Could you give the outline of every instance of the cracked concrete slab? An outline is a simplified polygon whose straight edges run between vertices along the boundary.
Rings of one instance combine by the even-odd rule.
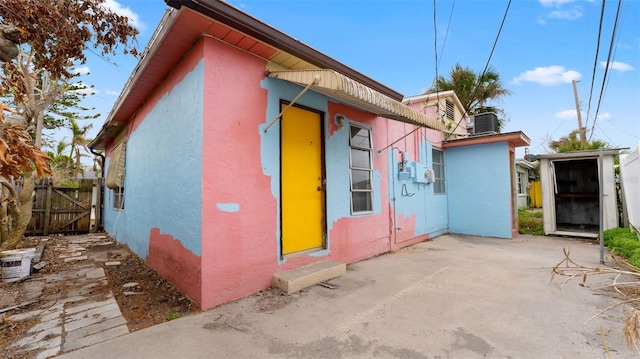
[[[318,358],[402,358],[627,358],[635,355],[627,346],[621,330],[623,317],[621,311],[611,312],[585,324],[592,315],[616,302],[613,298],[572,282],[561,288],[558,282],[550,282],[552,267],[564,259],[563,248],[570,248],[572,259],[586,266],[600,266],[598,246],[588,241],[552,237],[520,236],[513,240],[451,235],[444,235],[429,241],[349,265],[346,274],[330,281],[332,288],[316,286],[289,296],[267,291],[197,314],[174,320],[62,355],[62,359],[87,358],[139,358],[141,353],[152,358],[240,357],[281,358],[285,357]],[[595,287],[605,282],[607,277],[588,278],[588,285]],[[599,330],[605,327],[607,353]]]

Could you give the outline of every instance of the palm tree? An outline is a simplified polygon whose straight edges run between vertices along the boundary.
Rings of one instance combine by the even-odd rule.
[[[50,161],[51,166],[60,169],[66,169],[68,175],[69,156],[64,155],[64,153],[69,144],[64,141],[64,139],[58,142],[55,149],[55,152],[49,151],[47,153],[51,160]]]
[[[74,177],[77,182],[79,170],[81,166],[80,160],[81,156],[79,151],[81,146],[88,154],[89,150],[87,146],[90,141],[86,136],[89,130],[92,128],[93,124],[89,124],[81,127],[74,118],[69,118],[69,127],[72,131],[72,135],[70,143],[70,149],[69,161],[73,161],[74,158],[76,162],[75,164]]]
[[[425,93],[433,93],[443,91],[453,90],[461,102],[467,115],[489,112],[493,112],[499,115],[498,122],[498,132],[500,132],[505,122],[505,114],[503,110],[488,103],[491,101],[496,101],[506,95],[510,95],[510,91],[503,87],[498,73],[490,67],[483,73],[477,74],[467,67],[462,67],[458,62],[449,73],[449,79],[443,76],[439,76],[431,87]]]
[[[596,139],[589,141],[583,145],[581,141],[578,137],[579,132],[577,129],[562,137],[556,141],[549,141],[549,148],[558,153],[562,153],[575,151],[588,150],[592,150],[605,149],[610,148],[609,144],[601,140]]]

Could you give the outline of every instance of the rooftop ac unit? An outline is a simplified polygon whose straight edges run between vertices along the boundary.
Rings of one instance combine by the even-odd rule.
[[[468,126],[470,134],[494,133],[498,131],[498,119],[495,113],[487,112],[489,113],[484,113],[473,115],[469,117]]]

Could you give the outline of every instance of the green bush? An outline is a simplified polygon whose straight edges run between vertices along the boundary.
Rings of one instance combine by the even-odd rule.
[[[609,248],[611,241],[616,240],[618,241],[626,239],[636,240],[637,242],[637,237],[635,233],[628,228],[615,228],[604,231],[604,244]]]
[[[632,254],[628,259],[629,263],[636,267],[640,268],[640,250],[635,250]]]
[[[604,232],[603,243],[606,246],[615,253],[628,259],[629,263],[640,268],[640,240],[638,240],[637,234],[628,228],[614,228]]]

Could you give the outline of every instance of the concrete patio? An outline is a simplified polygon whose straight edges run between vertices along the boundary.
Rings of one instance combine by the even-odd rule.
[[[570,248],[572,259],[585,266],[599,266],[599,248],[594,241],[522,235],[513,240],[451,235],[445,235],[398,251],[349,265],[345,275],[329,281],[329,287],[317,286],[288,296],[269,291],[230,303],[199,314],[178,319],[66,354],[62,358],[293,358],[586,358],[634,358],[634,352],[627,347],[622,330],[622,312],[617,308],[586,324],[587,320],[600,310],[616,302],[614,298],[592,289],[612,277],[589,277],[586,288],[575,280],[559,288],[564,278],[558,277],[550,284],[551,268],[564,258],[563,248]],[[610,265],[610,255],[606,251],[606,262]]]

